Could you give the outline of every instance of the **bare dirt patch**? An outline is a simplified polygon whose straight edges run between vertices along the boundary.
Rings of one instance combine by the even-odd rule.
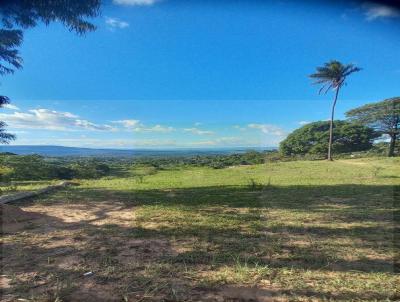
[[[26,203],[20,207],[12,205],[5,205],[1,206],[2,239],[1,263],[3,274],[1,279],[3,294],[10,301],[14,301],[19,298],[36,297],[40,301],[54,301],[57,297],[63,301],[120,301],[122,296],[116,289],[118,283],[107,279],[107,270],[111,271],[119,268],[113,264],[119,264],[118,258],[126,258],[125,254],[125,233],[133,223],[134,215],[134,207],[116,202],[69,204],[58,201],[52,204]],[[142,254],[160,253],[155,242],[137,242],[128,246],[138,251],[128,256],[136,258]],[[84,273],[92,270],[94,275],[85,277]],[[124,247],[119,251],[120,245]]]
[[[0,206],[0,217],[1,229],[2,233],[6,233],[18,231],[30,226],[32,222],[41,218],[41,215],[35,212],[25,211],[18,207],[10,205],[4,204]]]
[[[7,205],[2,207],[2,223],[4,234],[1,260],[4,274],[1,279],[4,301],[32,298],[41,301],[122,301],[160,301],[165,298],[175,301],[185,300],[196,301],[273,301],[270,293],[260,289],[250,288],[245,289],[225,287],[220,290],[215,290],[204,288],[197,292],[191,283],[191,274],[178,268],[171,259],[178,259],[180,265],[193,261],[197,254],[193,248],[196,244],[195,238],[185,240],[161,238],[136,238],[131,234],[137,231],[134,208],[123,203],[107,201],[99,202],[66,203],[61,200],[57,200],[52,204],[26,203],[20,207]],[[207,265],[203,264],[205,270],[209,269]],[[148,228],[150,232],[155,230]]]

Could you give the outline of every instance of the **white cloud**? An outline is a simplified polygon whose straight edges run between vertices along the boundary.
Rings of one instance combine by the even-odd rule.
[[[375,3],[369,2],[365,2],[361,7],[364,12],[365,17],[367,21],[373,21],[377,19],[386,18],[393,18],[400,17],[400,11],[394,7],[393,7],[386,5]]]
[[[112,121],[115,126],[112,126],[104,124],[99,124],[83,119],[76,115],[69,112],[62,112],[45,109],[33,109],[26,112],[15,112],[8,114],[0,113],[0,120],[5,121],[11,128],[28,129],[56,130],[60,131],[81,130],[115,131],[123,129],[138,132],[152,132],[165,133],[175,131],[174,127],[160,125],[160,124],[149,126],[142,124],[139,120],[131,119]]]
[[[129,23],[121,20],[117,18],[113,18],[107,17],[106,18],[105,22],[107,26],[111,29],[120,28],[118,29],[123,29],[128,27],[129,25]]]
[[[211,135],[215,133],[213,131],[203,130],[193,127],[194,128],[187,128],[183,129],[183,131],[193,133],[191,134],[200,135]]]
[[[115,129],[108,125],[101,125],[82,119],[78,116],[68,112],[60,112],[47,109],[34,109],[27,112],[14,112],[11,114],[0,114],[0,119],[6,122],[12,128],[32,129],[55,130],[63,131],[74,130],[91,130],[110,131]]]
[[[175,130],[174,128],[169,126],[156,125],[151,127],[145,128],[143,128],[142,131],[155,132],[171,132]]]
[[[178,144],[175,140],[171,139],[166,140],[154,139],[127,139],[123,138],[113,139],[104,139],[81,137],[75,138],[60,138],[42,139],[30,138],[28,139],[24,138],[20,138],[17,140],[15,145],[58,145],[74,147],[104,148],[127,148],[131,149],[136,148],[145,148],[174,147]]]
[[[239,130],[243,131],[247,129],[246,127],[243,127],[239,125],[234,125],[233,128]]]
[[[16,111],[20,110],[20,108],[12,104],[6,104],[2,106],[4,107],[3,108],[11,110],[15,110]]]
[[[130,149],[139,148],[150,148],[154,149],[159,148],[184,148],[219,147],[255,147],[276,146],[280,141],[253,139],[249,139],[238,137],[223,137],[210,140],[188,141],[180,141],[173,139],[161,139],[157,138],[143,139],[119,138],[111,138],[105,139],[82,136],[63,138],[56,137],[38,138],[30,136],[21,136],[15,144],[20,145],[58,145],[76,147],[107,148],[126,148]]]
[[[266,134],[277,136],[282,136],[286,135],[286,132],[281,128],[275,125],[267,124],[257,124],[253,123],[248,125],[248,128],[254,129],[258,129],[261,131]]]
[[[283,138],[281,137],[277,137],[258,139],[253,138],[249,139],[250,138],[236,137],[223,137],[210,140],[205,140],[189,142],[184,146],[191,147],[189,146],[196,147],[250,147],[248,148],[257,147],[266,147],[277,146]]]
[[[301,125],[305,125],[311,123],[308,121],[301,121],[297,124]]]
[[[160,0],[113,0],[113,3],[117,5],[134,6],[149,6],[154,4]]]
[[[163,126],[158,124],[153,126],[146,126],[142,124],[139,120],[129,119],[127,120],[122,120],[114,121],[111,123],[123,125],[122,126],[123,128],[136,132],[162,132],[166,133],[167,132],[171,132],[175,130],[173,127],[167,126]]]
[[[255,143],[243,139],[238,137],[220,137],[222,138],[218,138],[211,140],[201,141],[197,141],[189,143],[189,145],[196,146],[243,146],[252,145]]]
[[[129,119],[131,120],[125,120],[113,121],[113,123],[119,124],[126,128],[135,128],[139,126],[141,121],[137,120]]]

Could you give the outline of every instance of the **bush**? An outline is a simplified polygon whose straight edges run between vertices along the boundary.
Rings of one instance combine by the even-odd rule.
[[[249,152],[224,155],[198,155],[189,157],[166,157],[160,158],[156,157],[150,158],[138,158],[134,160],[136,165],[150,166],[154,167],[158,170],[176,168],[180,166],[184,166],[188,165],[202,167],[210,167],[215,169],[219,169],[231,166],[240,165],[244,165],[261,164],[265,162],[265,156],[269,151],[265,152],[247,151]]]
[[[0,165],[9,169],[9,173],[5,176],[1,175],[11,180],[38,180],[47,179],[51,178],[51,168],[44,160],[42,156],[36,155],[17,156],[13,155],[2,155],[0,158]]]
[[[0,154],[0,175],[1,181],[22,180],[39,180],[62,179],[85,178],[97,178],[105,176],[109,174],[111,170],[107,164],[92,159],[86,160],[80,160],[66,165],[65,163],[57,161],[52,161],[41,156],[37,155],[30,155],[20,156],[16,155]]]
[[[284,156],[303,155],[321,155],[325,156],[328,150],[329,132],[329,121],[321,121],[308,124],[292,132],[280,145],[280,151]],[[347,153],[368,150],[372,148],[374,139],[380,136],[372,129],[368,127],[344,121],[335,121],[334,124],[332,149],[334,153]]]
[[[109,166],[106,164],[99,162],[95,159],[89,159],[87,160],[82,160],[72,164],[68,167],[73,171],[74,178],[86,179],[99,178],[105,176],[109,174],[111,170]]]

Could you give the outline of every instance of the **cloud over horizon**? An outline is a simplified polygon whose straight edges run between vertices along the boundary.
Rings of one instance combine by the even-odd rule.
[[[206,130],[202,130],[198,128],[194,127],[192,128],[184,128],[183,131],[185,132],[189,132],[196,135],[211,135],[215,133],[212,131]]]
[[[87,119],[75,113],[42,108],[20,111],[14,110],[7,113],[0,113],[0,119],[8,124],[11,133],[19,131],[20,135],[16,144],[57,144],[73,146],[113,147],[133,147],[137,146],[162,147],[181,147],[186,148],[197,147],[250,147],[275,146],[285,137],[286,132],[276,124],[251,123],[240,126],[236,125],[226,125],[222,128],[201,128],[188,125],[195,125],[195,123],[185,123],[186,127],[175,124],[151,123],[134,118],[114,120],[94,119],[96,120]],[[216,129],[220,130],[223,135],[217,135]],[[59,133],[52,133],[48,131],[56,131]],[[204,124],[196,121],[197,125]],[[39,129],[42,133],[38,137]],[[247,133],[243,137],[243,131]],[[205,139],[200,139],[201,135]]]
[[[11,110],[18,111],[20,110],[20,108],[12,104],[5,104],[4,103],[3,108]]]
[[[97,124],[81,118],[80,117],[69,112],[63,112],[46,109],[33,109],[26,112],[21,112],[17,111],[10,114],[2,113],[0,115],[0,120],[4,120],[11,128],[32,129],[57,130],[58,131],[83,130],[112,131],[114,128],[109,125],[105,125]]]
[[[140,120],[130,119],[124,119],[126,120],[122,120],[112,121],[112,123],[121,125],[124,129],[136,132],[165,132],[163,133],[175,131],[175,128],[174,128],[170,126],[165,126],[157,124],[153,126],[146,126],[139,121]]]
[[[189,144],[190,146],[205,147],[216,147],[231,146],[229,147],[236,146],[242,146],[251,144],[255,144],[257,142],[252,141],[250,144],[250,141],[244,139],[239,137],[221,137],[216,139],[208,140],[196,141],[192,142]]]
[[[248,126],[247,127],[251,129],[257,129],[266,134],[277,136],[285,136],[286,134],[286,132],[281,128],[275,125],[269,124],[261,124],[251,123],[253,124],[248,124]]]

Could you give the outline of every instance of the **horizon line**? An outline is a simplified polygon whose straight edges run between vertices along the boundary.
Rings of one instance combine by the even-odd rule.
[[[98,149],[107,150],[116,150],[127,151],[144,150],[148,150],[150,151],[155,150],[159,151],[162,150],[207,150],[230,149],[274,149],[279,147],[277,146],[220,146],[198,147],[182,147],[178,146],[164,147],[135,147],[129,148],[107,147],[96,147],[74,146],[57,145],[35,144],[9,144],[0,146],[0,150],[3,147],[7,148],[8,147],[50,147],[73,148],[89,149],[100,150]]]

